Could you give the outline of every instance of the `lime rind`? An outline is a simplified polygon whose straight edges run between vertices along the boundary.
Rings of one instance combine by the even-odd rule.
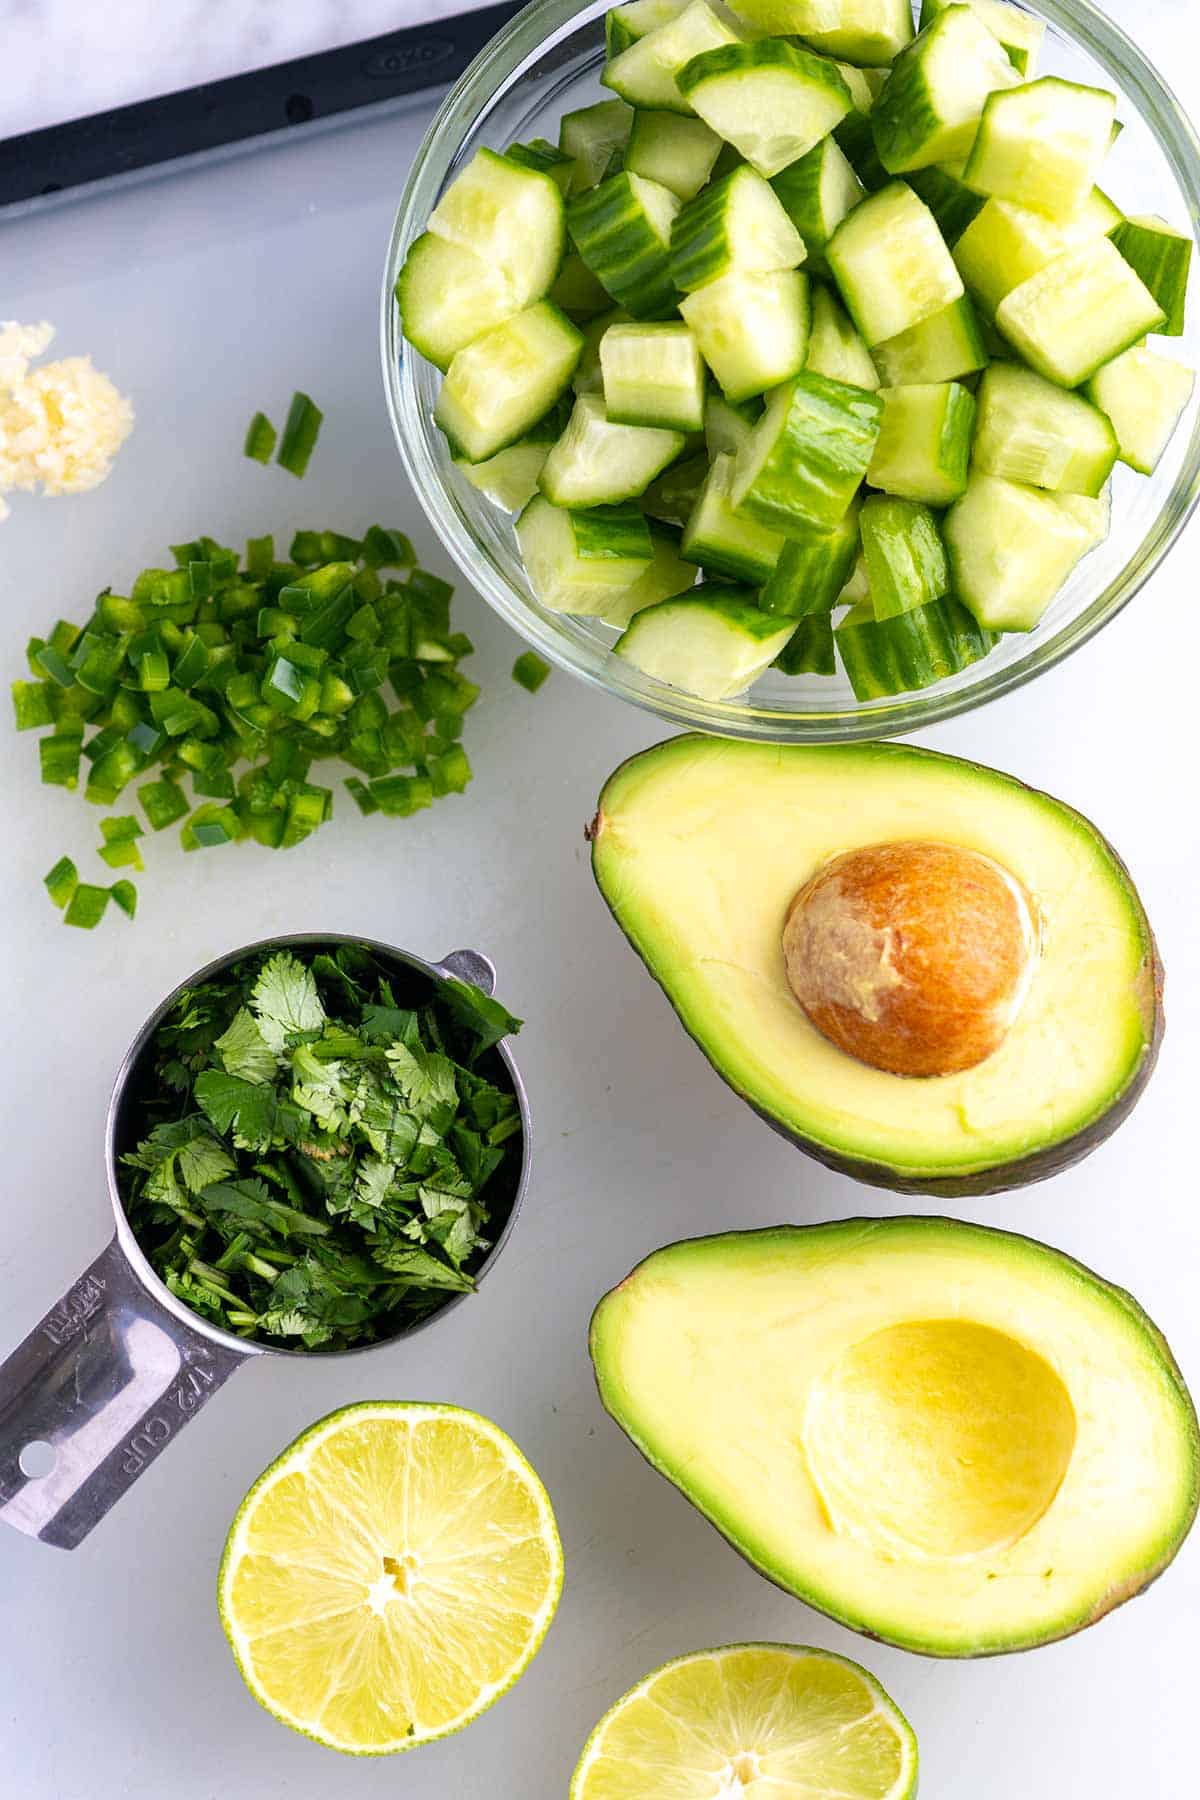
[[[878,1680],[858,1663],[835,1653],[811,1647],[752,1641],[690,1653],[658,1666],[621,1697],[600,1720],[586,1742],[571,1781],[568,1800],[609,1800],[605,1790],[589,1781],[615,1723],[635,1704],[647,1698],[656,1700],[655,1691],[665,1679],[691,1667],[700,1672],[705,1666],[748,1653],[774,1654],[782,1664],[810,1658],[825,1666],[834,1665],[852,1674],[861,1684],[871,1704],[854,1725],[862,1727],[877,1719],[889,1728],[900,1754],[900,1769],[888,1788],[872,1791],[817,1788],[802,1780],[784,1786],[776,1780],[767,1783],[773,1795],[794,1791],[795,1800],[816,1800],[816,1795],[844,1794],[844,1800],[916,1800],[918,1773],[918,1746],[912,1727]],[[687,1723],[675,1710],[669,1715],[676,1730],[681,1726],[687,1731]],[[755,1785],[752,1780],[744,1789],[749,1800]],[[697,1798],[709,1790],[696,1787]],[[696,1727],[702,1722],[697,1708]],[[738,1749],[730,1745],[731,1756]]]
[[[563,1585],[563,1553],[553,1509],[542,1480],[512,1439],[491,1421],[467,1409],[444,1403],[365,1401],[337,1409],[307,1428],[264,1470],[245,1495],[231,1526],[219,1565],[217,1589],[218,1612],[237,1667],[252,1697],[276,1720],[309,1739],[344,1754],[363,1757],[387,1756],[437,1741],[460,1732],[510,1691],[536,1656],[555,1616]],[[433,1730],[412,1729],[392,1740],[362,1744],[340,1741],[308,1719],[290,1712],[256,1679],[248,1649],[251,1637],[237,1626],[231,1601],[232,1582],[247,1547],[248,1530],[258,1504],[286,1475],[309,1468],[316,1452],[351,1421],[373,1418],[400,1419],[411,1425],[438,1419],[459,1419],[470,1432],[487,1440],[503,1457],[508,1470],[521,1480],[536,1508],[539,1540],[550,1561],[543,1602],[530,1617],[529,1630],[520,1652],[498,1680],[483,1685],[459,1715]]]

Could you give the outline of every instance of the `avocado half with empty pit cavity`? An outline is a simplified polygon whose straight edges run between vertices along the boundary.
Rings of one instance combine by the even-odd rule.
[[[885,743],[793,748],[685,735],[632,757],[606,783],[591,830],[594,876],[620,925],[715,1068],[770,1124],[824,1164],[867,1182],[905,1192],[955,1195],[992,1193],[1051,1176],[1092,1151],[1127,1116],[1152,1072],[1162,1028],[1162,973],[1148,921],[1129,873],[1096,827],[1064,803],[984,766],[925,750]]]
[[[901,1647],[948,1658],[1031,1648],[1078,1631],[1142,1590],[1171,1562],[1197,1514],[1200,1442],[1194,1405],[1162,1335],[1132,1297],[1060,1252],[1024,1237],[932,1216],[767,1229],[684,1241],[653,1253],[597,1306],[589,1342],[602,1402],[642,1453],[771,1581],[846,1625]]]

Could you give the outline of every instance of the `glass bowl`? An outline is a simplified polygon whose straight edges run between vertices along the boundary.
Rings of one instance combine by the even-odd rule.
[[[604,57],[604,1],[536,0],[502,29],[447,95],[416,157],[392,231],[382,295],[382,363],[389,409],[403,464],[422,505],[462,573],[500,615],[548,659],[594,685],[679,725],[715,733],[778,742],[851,740],[907,732],[970,709],[1028,682],[1081,646],[1133,599],[1176,541],[1200,494],[1200,391],[1194,393],[1165,458],[1149,479],[1116,466],[1111,536],[1079,565],[1033,633],[1006,635],[987,659],[927,690],[860,704],[843,675],[787,677],[771,669],[745,696],[708,702],[643,674],[610,653],[617,633],[599,622],[552,612],[536,601],[522,567],[511,519],[461,477],[432,418],[440,375],[403,340],[393,287],[409,245],[421,232],[443,188],[481,146],[496,149],[540,135],[556,141],[560,114],[607,96],[598,80]],[[1200,214],[1200,141],[1167,84],[1120,29],[1085,0],[1042,0],[1037,9],[1049,26],[1040,71],[1117,91],[1123,130],[1104,168],[1103,183],[1127,213],[1158,213],[1194,234]],[[1185,336],[1161,347],[1194,366],[1200,365],[1200,334],[1194,305]]]

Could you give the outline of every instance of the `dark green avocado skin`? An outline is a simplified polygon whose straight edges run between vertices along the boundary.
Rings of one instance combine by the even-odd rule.
[[[722,1080],[777,1134],[828,1169],[870,1186],[901,1194],[949,1199],[982,1197],[1012,1191],[1052,1178],[1081,1162],[1119,1128],[1138,1102],[1156,1066],[1165,1025],[1163,998],[1165,972],[1153,932],[1142,908],[1142,917],[1149,949],[1146,984],[1154,1021],[1141,1061],[1123,1090],[1103,1113],[1070,1137],[1020,1158],[965,1173],[909,1175],[880,1162],[843,1156],[790,1129],[757,1104],[753,1097],[719,1071]],[[1141,902],[1129,869],[1110,843],[1089,821],[1084,821],[1125,879],[1130,893]],[[603,829],[603,790],[596,815],[585,829],[585,838],[592,846],[593,876],[608,905],[597,871],[595,845]],[[660,989],[657,975],[611,907],[619,927]],[[663,991],[687,1034],[712,1064],[704,1044],[690,1030],[663,987]],[[623,762],[608,780],[615,780],[626,766],[662,747],[653,746]],[[969,760],[922,748],[921,754],[959,763]],[[1013,784],[1038,793],[1031,785],[1006,775]]]

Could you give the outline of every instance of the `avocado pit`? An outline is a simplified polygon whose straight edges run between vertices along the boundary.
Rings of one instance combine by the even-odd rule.
[[[975,1067],[999,1049],[1022,1007],[1040,950],[1034,905],[1019,879],[988,856],[957,845],[931,841],[902,841],[867,846],[830,859],[799,891],[788,909],[782,941],[789,987],[814,1027],[841,1050],[868,1066],[906,1077],[942,1077]]]

